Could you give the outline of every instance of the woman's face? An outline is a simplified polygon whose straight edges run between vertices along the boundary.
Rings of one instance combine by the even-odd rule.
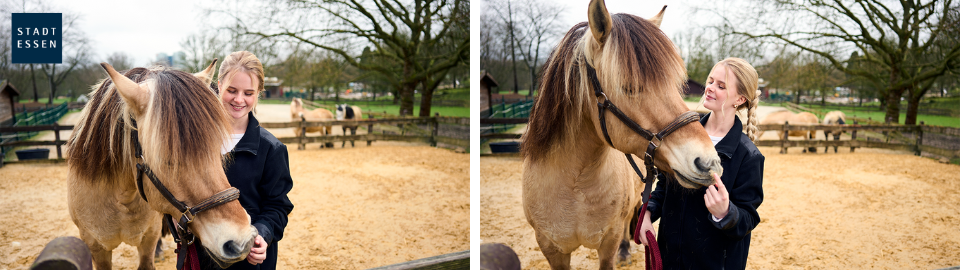
[[[734,105],[739,105],[745,100],[738,92],[736,88],[738,84],[737,77],[727,70],[726,65],[716,65],[709,75],[705,89],[705,100],[703,106],[709,110],[717,112],[724,111],[735,111]]]
[[[229,115],[234,119],[240,119],[248,116],[248,113],[255,107],[257,99],[257,90],[252,77],[248,72],[239,71],[232,79],[226,89],[222,88],[226,85],[218,81],[218,85],[222,102]]]

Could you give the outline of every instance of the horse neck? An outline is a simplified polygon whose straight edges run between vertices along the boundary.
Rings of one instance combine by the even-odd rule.
[[[567,172],[573,174],[571,180],[598,179],[597,175],[603,172],[602,167],[609,165],[607,161],[611,154],[616,151],[606,143],[605,139],[601,138],[595,129],[594,121],[599,121],[595,111],[585,110],[581,115],[579,128],[572,130],[560,139],[557,144],[544,159],[544,164],[549,164],[550,170],[555,170]]]

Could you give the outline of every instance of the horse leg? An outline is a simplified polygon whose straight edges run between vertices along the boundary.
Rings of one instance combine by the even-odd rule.
[[[603,270],[609,269],[610,270],[615,269],[616,258],[622,242],[624,241],[624,237],[622,234],[625,230],[616,230],[620,235],[615,234],[608,237],[604,237],[601,242],[599,247],[597,251],[600,262],[600,269]],[[627,248],[629,248],[629,242],[627,242]]]
[[[835,141],[839,140],[841,135],[841,133],[836,133],[838,134],[834,134],[834,137]],[[837,153],[838,149],[838,146],[834,146],[835,153]]]
[[[346,135],[347,128],[346,126],[342,126],[343,134],[344,135]],[[345,143],[346,141],[345,140],[343,141],[342,142],[341,148],[345,148]]]
[[[142,237],[140,243],[137,247],[140,259],[139,263],[138,270],[154,270],[155,268],[154,262],[155,256],[154,249],[155,247],[153,243],[158,243],[161,235],[160,224],[155,224],[149,228],[148,228]]]
[[[552,269],[555,270],[566,270],[570,269],[570,264],[571,254],[569,253],[564,254],[561,250],[541,233],[538,230],[536,233],[536,239],[542,253],[543,253]]]
[[[623,238],[620,244],[618,253],[617,260],[618,265],[623,266],[631,264],[630,253],[630,241],[632,241],[632,232],[636,226],[637,221],[639,216],[639,211],[636,209],[634,209],[633,214],[625,223],[624,233]]]
[[[96,240],[87,230],[80,229],[81,238],[87,245],[90,249],[95,268],[95,269],[100,270],[108,270],[112,269],[112,250],[109,250]]]
[[[829,136],[830,132],[825,130],[824,129],[824,133],[825,141],[827,141],[829,140]],[[827,153],[829,148],[829,146],[825,146],[825,150],[824,153]]]
[[[351,128],[351,135],[356,135],[357,127],[355,126]],[[351,146],[354,147],[355,147],[354,141],[352,139],[351,141]]]

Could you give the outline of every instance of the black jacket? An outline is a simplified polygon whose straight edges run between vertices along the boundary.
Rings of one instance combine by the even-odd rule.
[[[236,263],[226,269],[276,269],[278,246],[278,241],[282,239],[284,231],[288,221],[288,214],[293,210],[293,205],[286,195],[294,186],[290,175],[288,153],[285,145],[280,142],[277,138],[260,126],[255,117],[250,112],[248,125],[244,135],[231,152],[233,156],[227,163],[226,175],[231,185],[240,191],[239,202],[251,217],[251,221],[265,241],[269,243],[267,251],[267,257],[261,265],[253,266],[244,260]],[[215,265],[204,252],[200,252],[201,265],[204,269]]]
[[[733,127],[715,147],[720,157],[723,170],[722,180],[728,191],[730,198],[729,213],[719,223],[714,221],[704,202],[705,187],[694,190],[684,189],[673,179],[668,180],[661,174],[649,201],[648,210],[652,213],[651,222],[660,219],[658,231],[658,241],[664,269],[744,269],[748,256],[751,232],[761,220],[756,210],[763,200],[763,192],[762,188],[764,157],[746,135],[741,132],[743,124],[736,118]],[[701,118],[701,124],[705,125],[709,114]]]

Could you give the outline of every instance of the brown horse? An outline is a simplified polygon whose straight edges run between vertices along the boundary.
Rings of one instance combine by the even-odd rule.
[[[589,23],[584,22],[574,26],[553,51],[543,70],[541,91],[529,118],[528,130],[522,137],[523,172],[522,176],[523,208],[528,222],[536,232],[536,241],[553,269],[570,269],[570,254],[580,246],[598,250],[601,269],[614,269],[616,253],[620,250],[622,260],[629,256],[628,225],[641,197],[642,185],[623,153],[639,155],[646,150],[649,141],[612,116],[606,118],[606,126],[613,148],[605,141],[598,115],[598,100],[587,76],[587,64],[595,67],[598,80],[608,100],[619,106],[621,111],[645,129],[657,132],[689,110],[681,98],[681,87],[686,78],[684,63],[672,42],[658,29],[663,12],[648,20],[628,14],[609,15],[602,0],[593,0],[588,7]],[[706,132],[698,122],[681,127],[663,140],[654,161],[659,170],[689,189],[714,183],[710,171],[722,173],[719,158]]]
[[[301,116],[307,120],[305,121],[331,121],[334,119],[334,115],[328,110],[324,108],[319,108],[312,110],[305,110],[303,107],[303,101],[299,98],[294,98],[291,103],[291,117],[293,121],[301,121]],[[307,127],[306,130],[307,133],[319,132],[323,135],[330,135],[332,130],[332,126],[319,126],[317,127]],[[300,128],[295,128],[293,133],[299,137],[301,132]],[[332,143],[328,143],[327,146],[332,147]]]
[[[198,75],[161,68],[135,68],[122,75],[107,64],[102,64],[110,77],[96,85],[69,142],[68,179],[68,205],[72,220],[79,229],[81,237],[90,248],[97,270],[112,269],[112,252],[121,242],[137,247],[139,254],[139,269],[154,269],[154,248],[160,236],[161,213],[178,217],[182,215],[149,180],[144,182],[143,191],[147,200],[142,199],[136,181],[138,160],[149,166],[160,181],[178,199],[189,205],[195,205],[230,186],[223,169],[225,160],[220,151],[229,133],[228,117],[217,95],[208,87],[216,61]],[[237,201],[232,201],[196,215],[188,227],[201,241],[215,262],[224,267],[246,258],[257,232],[245,211]],[[134,155],[137,142],[142,148],[142,160]],[[137,131],[138,141],[134,141],[132,131]]]
[[[773,124],[782,125],[787,122],[791,125],[815,125],[819,123],[819,120],[816,115],[808,112],[793,113],[786,110],[781,110],[768,114],[767,116],[760,120],[760,124]],[[801,136],[808,140],[812,140],[816,138],[816,131],[812,129],[810,130],[793,130],[789,131],[788,136]],[[817,148],[811,147],[803,150],[804,154],[808,151],[815,153]],[[779,139],[783,137],[783,131],[777,131]],[[760,131],[758,138],[763,135],[763,131]]]

